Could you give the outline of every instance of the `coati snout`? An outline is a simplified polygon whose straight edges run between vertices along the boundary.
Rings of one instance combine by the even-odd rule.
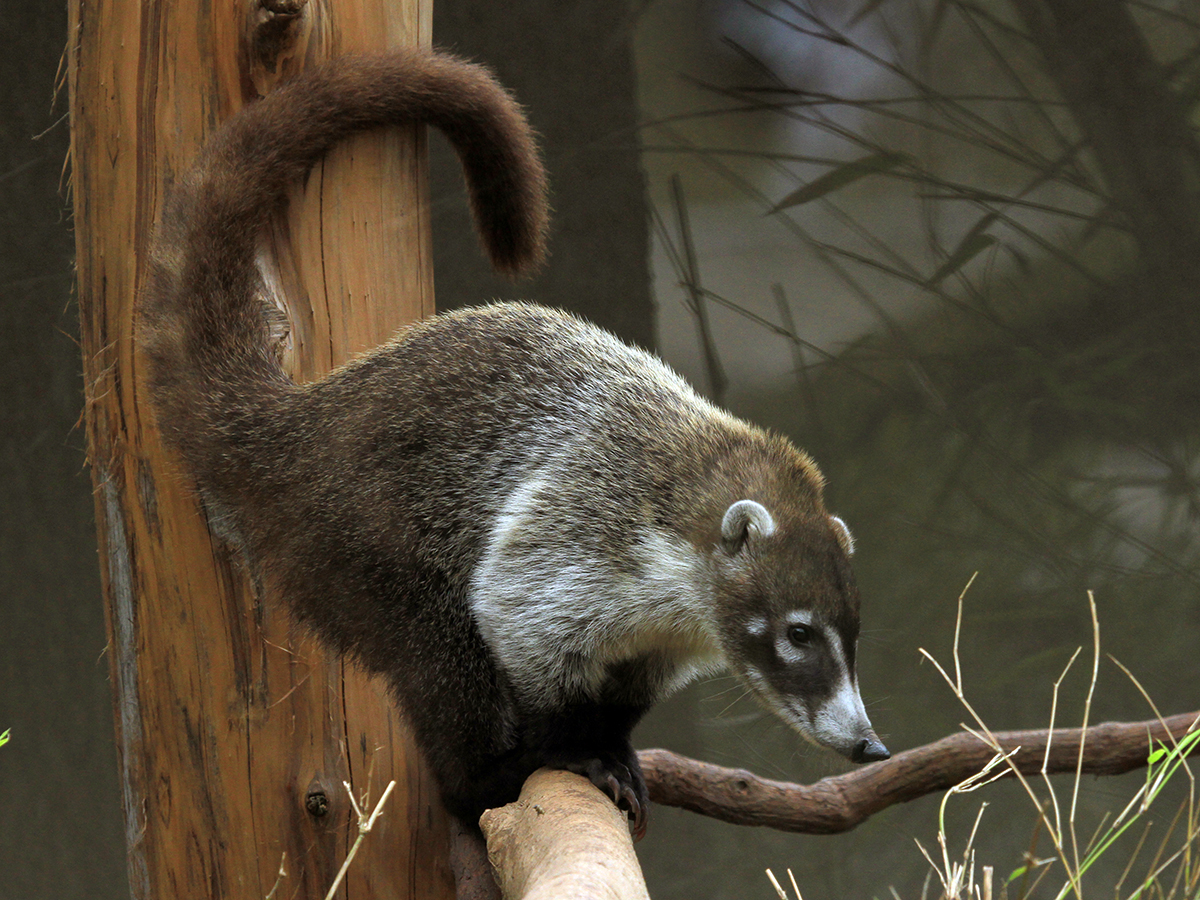
[[[729,625],[721,632],[725,658],[761,703],[810,740],[859,763],[887,759],[891,755],[875,733],[864,710],[857,683],[856,660],[859,625],[859,599],[850,562],[854,542],[844,521],[834,516],[789,519],[780,524],[764,504],[748,499],[731,504],[722,521],[723,570],[731,598]]]

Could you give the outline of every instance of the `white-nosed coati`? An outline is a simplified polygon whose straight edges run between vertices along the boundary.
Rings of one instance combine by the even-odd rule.
[[[446,133],[461,157],[479,230],[496,267],[516,273],[541,261],[547,217],[545,178],[532,135],[518,107],[485,70],[448,56],[416,51],[335,60],[299,76],[231,119],[209,141],[192,170],[173,187],[152,249],[150,278],[139,307],[138,339],[149,365],[148,384],[162,433],[195,478],[212,522],[277,584],[294,612],[331,644],[387,678],[437,777],[448,809],[473,825],[483,810],[514,800],[526,776],[542,765],[585,773],[644,827],[647,794],[629,734],[648,706],[701,673],[730,667],[766,705],[801,732],[859,762],[888,757],[863,711],[855,677],[860,605],[849,563],[850,533],[822,504],[822,478],[813,462],[785,440],[740,421],[706,402],[658,359],[570,316],[533,305],[499,304],[434,317],[309,386],[293,384],[282,371],[256,255],[262,231],[286,193],[332,145],[352,132],[399,122],[427,121]]]

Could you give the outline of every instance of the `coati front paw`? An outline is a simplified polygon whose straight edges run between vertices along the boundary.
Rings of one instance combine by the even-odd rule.
[[[604,759],[594,757],[580,760],[566,760],[553,767],[567,770],[587,778],[599,789],[608,795],[619,809],[627,812],[631,835],[636,842],[645,835],[649,808],[648,792],[641,771],[634,759],[632,767],[615,759]]]

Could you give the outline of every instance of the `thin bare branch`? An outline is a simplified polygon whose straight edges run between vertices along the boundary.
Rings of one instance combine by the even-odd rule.
[[[979,772],[995,757],[996,751],[987,741],[965,732],[895,755],[892,759],[806,785],[763,779],[749,772],[700,762],[659,749],[638,752],[653,802],[685,809],[735,824],[765,826],[796,833],[829,834],[848,831],[886,807],[952,788]],[[1188,712],[1163,719],[1128,723],[1103,723],[1088,727],[1085,747],[1081,729],[992,732],[991,736],[1005,753],[1013,752],[1009,764],[1022,774],[1073,774],[1078,764],[1086,775],[1115,775],[1143,768],[1156,743],[1174,743],[1194,727],[1200,712]],[[1191,748],[1191,755],[1200,755],[1199,743]]]

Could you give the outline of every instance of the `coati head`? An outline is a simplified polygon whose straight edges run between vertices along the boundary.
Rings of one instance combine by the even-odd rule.
[[[713,550],[727,605],[720,614],[720,640],[727,663],[747,684],[760,701],[806,737],[857,762],[884,760],[890,755],[869,722],[859,694],[856,672],[856,653],[859,630],[859,599],[849,561],[854,543],[842,520],[814,510],[812,516],[776,518],[764,504],[747,499],[730,504],[722,520],[719,545]]]

